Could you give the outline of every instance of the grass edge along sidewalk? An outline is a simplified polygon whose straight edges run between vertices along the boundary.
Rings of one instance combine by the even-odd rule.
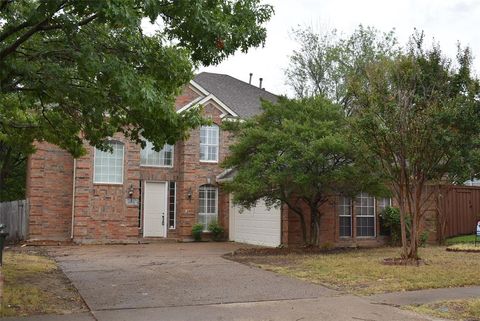
[[[2,272],[4,281],[3,286],[3,297],[0,306],[0,317],[37,315],[40,314],[67,314],[87,311],[86,306],[75,288],[59,268],[54,260],[50,258],[38,248],[21,248],[15,247],[9,249],[4,252]]]

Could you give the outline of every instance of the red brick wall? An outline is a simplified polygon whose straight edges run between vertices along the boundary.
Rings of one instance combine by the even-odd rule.
[[[181,94],[177,97],[175,102],[175,106],[177,110],[191,102],[201,96],[203,96],[195,90],[189,85],[184,88]]]
[[[94,160],[93,156],[94,148],[88,147],[88,153],[77,160],[76,167],[75,196],[75,215],[74,240],[82,243],[103,242],[110,242],[136,240],[139,236],[138,221],[139,210],[137,206],[127,205],[126,201],[129,197],[128,191],[131,185],[134,189],[133,198],[138,199],[139,195],[138,187],[140,176],[140,146],[125,139],[122,135],[118,134],[113,139],[124,143],[124,179],[122,185],[104,184],[97,184],[93,182]]]
[[[209,183],[216,186],[216,176],[224,171],[219,165],[228,153],[228,147],[232,141],[229,133],[220,130],[219,163],[200,162],[200,153],[199,128],[191,131],[189,139],[175,144],[173,168],[164,168],[140,166],[140,146],[126,140],[121,134],[115,135],[114,139],[124,143],[124,182],[120,185],[93,183],[94,161],[94,148],[87,146],[87,154],[76,161],[74,220],[74,240],[82,243],[136,241],[142,234],[141,222],[144,218],[139,206],[126,204],[130,185],[134,188],[133,198],[140,199],[140,185],[147,181],[175,181],[177,189],[176,194],[176,229],[168,229],[167,236],[182,239],[191,239],[191,227],[197,222],[199,202],[199,186]],[[72,214],[72,192],[73,158],[66,152],[51,144],[39,144],[38,152],[31,156],[29,164],[28,187],[31,204],[30,238],[69,240]],[[228,195],[219,188],[218,206],[219,222],[226,228],[228,237],[228,222],[229,202]],[[207,103],[204,107],[204,115],[220,126],[222,112],[212,103]],[[176,103],[178,108],[199,97],[198,93],[188,86],[177,99]],[[192,199],[187,198],[188,190],[192,190]]]
[[[328,201],[321,206],[320,210],[322,214],[320,221],[320,245],[335,245],[348,246],[352,245],[371,246],[384,244],[386,238],[378,234],[380,233],[378,216],[379,212],[377,207],[376,230],[377,237],[373,238],[356,238],[356,221],[354,215],[352,219],[352,237],[348,238],[339,237],[339,219],[337,209],[338,197],[332,196]],[[284,230],[282,234],[282,242],[289,245],[299,245],[303,243],[299,215],[284,205],[282,212],[282,222]],[[310,225],[309,214],[306,215],[307,240],[310,234]],[[305,203],[301,203],[301,208],[304,213],[309,213],[309,208]]]
[[[72,182],[73,158],[65,151],[51,144],[42,142],[35,143],[37,151],[28,158],[27,183],[27,197],[29,201],[29,239],[66,240],[70,238],[71,227],[72,199]]]
[[[225,158],[228,152],[228,147],[232,142],[231,134],[220,129],[219,144],[219,163],[212,163],[200,162],[200,129],[196,129],[191,131],[189,139],[183,142],[177,143],[178,148],[181,152],[182,157],[179,164],[179,182],[177,186],[177,230],[179,238],[183,239],[187,239],[191,238],[191,228],[197,222],[197,218],[199,205],[199,186],[206,184],[211,184],[216,185],[216,176],[225,170],[220,167],[220,164]],[[228,212],[229,204],[228,195],[224,195],[219,187],[218,221],[228,230]],[[221,125],[222,121],[221,116],[223,113],[211,104],[206,104],[204,110],[205,116],[211,117],[214,124]],[[191,188],[192,194],[192,200],[187,199],[187,195]]]

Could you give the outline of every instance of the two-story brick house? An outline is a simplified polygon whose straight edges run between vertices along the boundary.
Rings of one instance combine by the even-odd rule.
[[[211,220],[217,220],[226,229],[226,235],[230,240],[263,245],[295,244],[301,242],[300,226],[296,215],[285,207],[268,209],[260,202],[250,210],[236,208],[230,201],[230,196],[222,190],[221,181],[229,178],[230,173],[221,168],[220,164],[227,154],[233,139],[229,133],[219,127],[228,118],[245,119],[261,113],[261,99],[276,101],[277,97],[265,90],[226,75],[207,73],[200,73],[185,88],[176,101],[176,109],[180,112],[200,104],[204,107],[205,116],[212,119],[213,125],[192,130],[187,140],[178,142],[173,146],[165,145],[161,152],[155,152],[149,142],[144,149],[118,134],[110,140],[114,153],[100,151],[88,145],[86,156],[75,159],[65,151],[49,143],[37,143],[37,152],[29,157],[27,180],[27,197],[29,201],[29,240],[71,240],[82,243],[115,242],[136,242],[143,238],[162,237],[183,240],[192,240],[191,229],[196,222],[203,223],[205,230]],[[321,221],[320,241],[335,244],[377,244],[382,242],[379,216],[380,210],[392,202],[388,199],[377,199],[363,193],[354,199],[335,197],[324,205]]]
[[[216,177],[224,171],[219,165],[226,156],[231,139],[230,134],[219,127],[226,118],[248,118],[261,112],[261,99],[275,101],[277,97],[265,90],[226,75],[201,73],[185,87],[175,104],[178,112],[200,105],[204,106],[204,114],[213,120],[213,126],[204,126],[191,132],[189,139],[179,142],[173,146],[165,145],[161,152],[155,152],[149,142],[145,149],[118,134],[110,142],[114,153],[106,152],[88,146],[86,155],[74,160],[67,152],[49,143],[36,143],[37,151],[28,159],[27,194],[30,210],[29,239],[70,240],[81,242],[98,242],[135,241],[142,237],[164,237],[190,240],[193,223],[200,222],[207,228],[209,222],[216,220],[228,230],[229,198],[217,184]]]

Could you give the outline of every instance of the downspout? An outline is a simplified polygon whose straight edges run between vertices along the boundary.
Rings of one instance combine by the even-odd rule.
[[[72,241],[74,237],[74,233],[75,213],[75,206],[76,186],[76,158],[74,158],[73,163],[73,180],[72,187],[72,207],[71,212],[72,210],[71,221],[71,239]]]

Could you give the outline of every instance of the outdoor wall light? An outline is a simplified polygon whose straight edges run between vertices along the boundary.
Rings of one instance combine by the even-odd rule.
[[[131,183],[129,189],[128,187],[128,192],[129,198],[132,198],[134,193],[133,183],[132,185]]]
[[[192,188],[190,187],[187,192],[187,196],[188,200],[191,200],[192,198]]]

